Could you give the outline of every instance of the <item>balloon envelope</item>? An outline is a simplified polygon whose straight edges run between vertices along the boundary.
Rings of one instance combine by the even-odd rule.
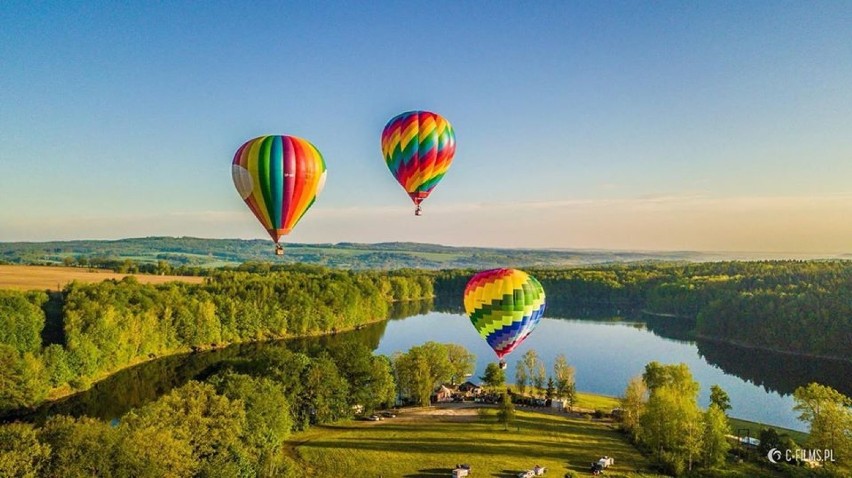
[[[232,178],[237,190],[244,201],[276,243],[293,229],[321,192],[326,180],[326,167],[323,157],[316,147],[306,140],[291,136],[272,135],[259,137],[248,141],[237,150],[232,163]]]
[[[540,321],[545,311],[545,292],[540,283],[533,277],[520,270],[512,269],[495,269],[481,272],[472,277],[465,288],[464,303],[465,309],[474,327],[493,349],[499,359],[510,353],[527,338]]]
[[[428,196],[450,167],[455,153],[455,136],[453,128],[447,120],[438,114],[426,111],[411,111],[398,115],[389,121],[382,132],[381,148],[386,163],[392,174],[409,195],[417,206]]]

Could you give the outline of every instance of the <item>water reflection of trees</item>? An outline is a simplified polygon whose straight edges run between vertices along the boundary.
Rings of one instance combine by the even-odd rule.
[[[798,387],[814,381],[829,386],[848,396],[852,395],[852,383],[849,379],[852,375],[852,364],[843,361],[819,359],[783,354],[773,352],[739,347],[732,345],[699,339],[696,343],[700,354],[708,363],[720,367],[726,374],[731,374],[760,386],[769,391],[773,391],[783,394],[791,394]]]
[[[146,362],[120,371],[97,383],[91,388],[62,400],[45,404],[32,412],[20,411],[6,420],[15,418],[42,423],[50,416],[58,414],[77,416],[88,416],[109,420],[119,417],[128,411],[146,404],[193,379],[204,379],[233,363],[250,360],[260,352],[269,353],[277,349],[285,349],[313,356],[330,349],[354,342],[364,344],[372,350],[377,348],[386,328],[387,322],[380,322],[364,326],[358,330],[329,335],[270,342],[239,344],[220,349],[165,357]]]
[[[399,301],[391,304],[389,315],[389,319],[402,319],[413,316],[426,314],[437,308],[434,305],[434,300],[430,299],[428,300]]]
[[[259,353],[272,353],[279,348],[314,356],[326,350],[354,342],[366,345],[373,351],[377,348],[386,330],[387,321],[364,326],[358,330],[322,336],[293,339],[276,342],[242,344],[216,350],[161,358],[123,370],[96,384],[90,389],[60,401],[47,404],[32,413],[18,414],[19,418],[40,421],[53,414],[86,415],[106,420],[119,417],[132,408],[140,407],[192,379],[202,379],[235,362],[250,360]],[[726,374],[733,375],[761,386],[768,391],[789,394],[797,387],[815,381],[832,387],[847,395],[852,395],[852,365],[847,362],[806,358],[744,348],[699,339],[696,343],[700,355],[710,364],[719,367]],[[659,337],[681,341],[693,341],[693,322],[681,319],[649,316],[605,306],[572,306],[563,302],[547,307],[547,318],[614,322],[618,321],[637,322]],[[434,311],[458,314],[464,313],[460,297],[440,295],[433,300],[400,302],[393,303],[388,314],[390,319],[401,319]]]

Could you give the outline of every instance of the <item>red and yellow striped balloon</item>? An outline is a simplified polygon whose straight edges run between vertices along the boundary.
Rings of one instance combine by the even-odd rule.
[[[301,138],[290,136],[273,135],[259,137],[248,141],[237,150],[232,163],[232,176],[235,186],[241,197],[277,244],[281,237],[289,233],[313,204],[324,187],[327,172],[325,163],[321,154],[313,144]]]
[[[438,114],[426,111],[411,111],[398,115],[389,121],[382,132],[381,149],[388,168],[416,205],[418,214],[421,202],[426,199],[450,167],[455,153],[455,136],[453,128],[447,120]]]

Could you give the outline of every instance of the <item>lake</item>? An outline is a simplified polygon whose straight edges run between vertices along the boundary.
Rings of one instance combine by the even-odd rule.
[[[815,381],[829,385],[848,395],[852,394],[848,377],[852,376],[852,364],[841,361],[809,359],[687,339],[687,333],[671,319],[642,316],[627,319],[615,313],[580,319],[544,318],[531,336],[508,357],[507,380],[513,381],[515,363],[527,350],[535,349],[550,371],[556,355],[564,354],[576,371],[577,390],[609,395],[621,395],[630,377],[643,373],[645,364],[655,360],[662,363],[686,363],[701,386],[700,404],[707,407],[710,386],[717,383],[730,395],[732,407],[730,416],[806,431],[806,425],[796,419],[791,393],[796,387]],[[479,336],[467,318],[460,313],[432,311],[432,303],[408,303],[396,305],[393,315],[397,318],[365,327],[361,330],[328,336],[264,343],[237,345],[217,350],[161,358],[120,371],[87,391],[40,408],[32,418],[39,420],[56,413],[93,416],[106,420],[116,419],[128,410],[148,402],[193,378],[203,378],[217,371],[228,361],[251,356],[259,351],[282,347],[312,353],[346,341],[356,341],[366,344],[380,354],[389,355],[429,341],[459,343],[478,356],[475,376],[481,375],[489,362],[497,361],[494,353]]]

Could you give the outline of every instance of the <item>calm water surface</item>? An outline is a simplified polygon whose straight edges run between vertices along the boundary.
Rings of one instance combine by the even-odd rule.
[[[513,381],[515,363],[527,350],[535,349],[550,371],[556,355],[564,354],[575,369],[578,390],[609,395],[620,395],[630,378],[643,372],[645,364],[654,360],[664,363],[686,363],[701,385],[700,404],[705,407],[709,402],[709,387],[717,383],[730,394],[733,416],[805,431],[805,425],[796,419],[791,394],[796,387],[815,381],[829,385],[848,395],[852,394],[852,364],[847,362],[807,359],[687,339],[686,332],[678,329],[672,321],[644,317],[641,322],[613,318],[590,320],[544,318],[529,339],[508,357],[507,380]],[[285,348],[312,354],[344,342],[355,341],[365,344],[377,353],[390,355],[430,340],[459,343],[477,355],[476,377],[480,376],[489,362],[497,361],[494,353],[479,336],[466,317],[458,313],[430,312],[432,303],[399,305],[393,315],[400,318],[372,325],[358,331],[328,336],[268,343],[237,345],[214,351],[161,358],[119,372],[86,391],[61,401],[46,405],[24,418],[40,420],[57,413],[94,416],[106,420],[116,419],[132,408],[141,406],[191,379],[202,379],[218,370],[229,361],[251,357],[258,352]]]
[[[686,363],[701,386],[700,405],[709,405],[709,390],[711,385],[718,384],[730,395],[732,408],[729,415],[799,430],[807,430],[793,411],[792,388],[785,394],[736,375],[708,362],[695,342],[664,338],[651,331],[644,322],[595,321],[545,318],[529,338],[508,357],[507,380],[513,381],[515,363],[527,350],[535,349],[551,372],[557,354],[564,354],[570,364],[576,368],[576,382],[578,390],[616,396],[622,394],[630,378],[643,372],[645,364],[655,360],[662,363]],[[466,317],[456,314],[431,312],[427,314],[389,322],[376,353],[388,354],[405,350],[426,340],[460,343],[477,355],[476,377],[482,375],[488,363],[496,360],[494,353],[477,334]],[[747,363],[760,354],[752,350],[728,347],[720,352],[727,361]],[[852,366],[827,361],[822,366],[837,368],[847,373],[840,378],[852,376]],[[805,359],[781,356],[766,366],[784,368],[783,360],[801,362]],[[805,383],[819,378],[799,377],[790,377],[794,383],[800,379]]]

